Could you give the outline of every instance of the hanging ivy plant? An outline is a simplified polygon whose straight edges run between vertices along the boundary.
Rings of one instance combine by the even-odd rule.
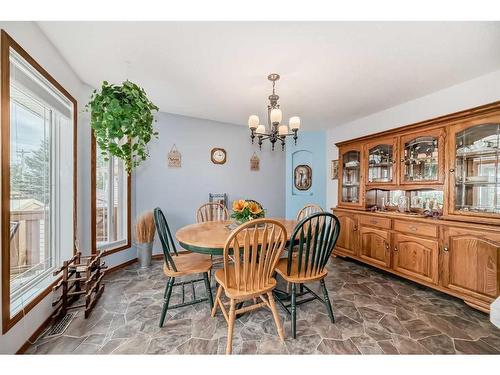
[[[147,145],[152,138],[158,136],[158,132],[154,131],[153,126],[154,119],[153,112],[160,109],[150,101],[141,87],[127,80],[121,86],[110,84],[106,81],[103,82],[100,92],[94,91],[89,102],[86,107],[91,114],[91,126],[97,143],[105,159],[109,160],[110,154],[123,160],[128,173],[137,166],[149,156]]]

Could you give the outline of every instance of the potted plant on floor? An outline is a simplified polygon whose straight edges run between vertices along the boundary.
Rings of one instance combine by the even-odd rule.
[[[153,243],[155,235],[155,224],[152,210],[142,214],[137,220],[135,227],[136,234],[137,256],[140,266],[140,268],[148,268],[151,264]]]
[[[143,88],[127,80],[121,85],[110,84],[104,80],[100,92],[94,91],[86,107],[91,113],[90,123],[98,146],[107,161],[110,155],[117,157],[123,160],[128,173],[137,166],[149,156],[147,145],[153,137],[157,137],[158,133],[153,128],[154,115],[152,111],[158,111],[158,107],[149,100]]]

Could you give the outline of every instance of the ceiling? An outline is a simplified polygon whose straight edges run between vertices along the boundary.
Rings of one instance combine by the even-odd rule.
[[[303,129],[329,128],[482,75],[500,68],[500,22],[38,22],[39,26],[60,52],[83,82],[97,88],[103,80],[118,83],[127,78],[141,85],[161,111],[242,125],[246,125],[248,115],[257,114],[264,120],[267,101],[272,86],[266,76],[273,71],[282,74],[277,89],[285,120],[292,115],[301,115]]]

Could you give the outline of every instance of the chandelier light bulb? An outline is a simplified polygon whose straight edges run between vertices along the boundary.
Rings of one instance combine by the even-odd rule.
[[[300,127],[300,117],[296,116],[294,116],[289,119],[289,126],[291,130],[298,130]]]
[[[270,115],[271,119],[271,123],[280,123],[282,120],[282,111],[278,108],[273,108],[271,111]]]
[[[258,125],[256,129],[256,133],[259,134],[265,134],[266,130],[265,125],[260,124],[262,125]]]
[[[288,133],[288,129],[287,125],[280,125],[278,129],[278,134],[281,136],[287,135]]]
[[[248,125],[250,129],[254,130],[258,127],[259,123],[259,117],[256,115],[250,115],[248,121]]]

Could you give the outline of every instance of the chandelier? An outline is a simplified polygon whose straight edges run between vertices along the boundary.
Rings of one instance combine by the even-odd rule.
[[[275,92],[275,87],[276,81],[280,79],[280,75],[275,73],[268,75],[268,80],[272,82],[272,94],[268,96],[270,104],[268,104],[267,119],[269,129],[268,133],[265,125],[260,123],[259,117],[256,115],[250,115],[248,121],[248,125],[251,131],[252,145],[256,136],[258,140],[259,148],[262,149],[262,142],[267,139],[271,142],[273,152],[274,150],[275,144],[278,140],[281,142],[282,150],[284,150],[286,137],[293,136],[296,146],[298,137],[297,133],[300,127],[300,117],[296,116],[290,117],[289,122],[289,126],[281,123],[282,119],[282,112],[278,103],[279,97]]]

